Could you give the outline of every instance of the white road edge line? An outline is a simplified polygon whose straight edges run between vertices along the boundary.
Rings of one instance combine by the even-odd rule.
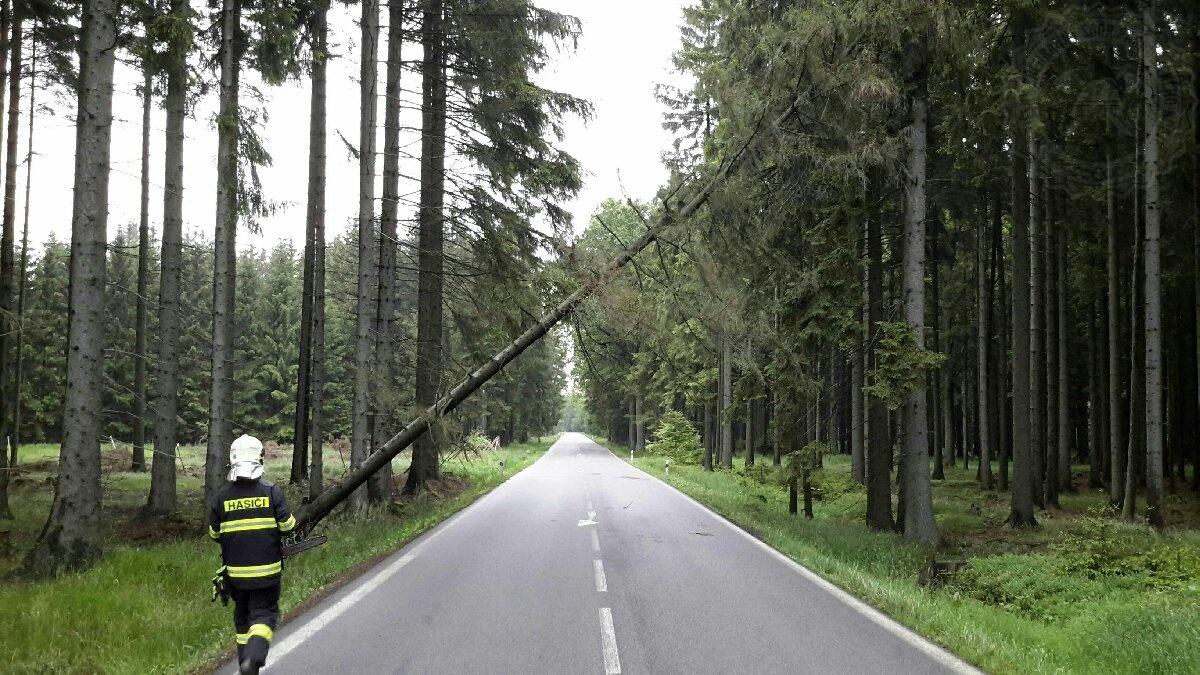
[[[839,599],[863,616],[938,663],[957,673],[976,675],[984,675],[984,672],[964,661],[952,653],[911,630],[890,617],[763,542],[748,532],[690,496],[655,476],[633,466],[638,471],[658,482],[712,516],[751,543],[790,567],[799,574]]]
[[[610,608],[599,608],[599,614],[601,625],[603,657],[606,675],[619,675],[621,671],[612,615]]]
[[[603,568],[603,564],[601,560],[595,558],[594,563],[595,584],[597,592],[607,592],[607,586],[605,573]]]
[[[597,533],[595,529],[589,530],[591,537],[592,547],[594,552],[600,552],[600,547]]]

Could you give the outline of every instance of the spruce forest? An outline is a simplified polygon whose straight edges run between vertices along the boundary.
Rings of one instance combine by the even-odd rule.
[[[286,560],[274,671],[408,669],[424,672],[723,671],[1200,673],[1200,137],[1200,6],[1193,0],[684,0],[658,39],[671,45],[670,78],[644,94],[661,109],[662,185],[636,185],[586,205],[587,222],[571,217],[595,171],[567,150],[574,125],[606,114],[555,72],[589,36],[589,21],[524,0],[0,0],[0,131],[5,155],[0,278],[0,623],[18,627],[1,639],[0,672],[217,672],[234,654],[227,610],[196,601],[219,557],[202,532],[205,511],[228,482],[231,443],[244,433],[264,441],[267,476],[284,490],[300,523],[295,539],[327,534],[327,545]],[[37,174],[36,119],[67,118],[74,133],[73,179]],[[575,598],[567,569],[584,568],[588,633],[601,639],[579,662],[553,630],[574,629],[550,595]],[[286,86],[305,90],[307,138],[282,138],[263,103]],[[70,240],[45,233],[30,185],[57,179],[71,210]],[[135,169],[141,184],[138,223],[111,218],[110,176]],[[279,143],[306,149],[285,194],[261,180]],[[354,218],[327,219],[333,174],[354,172]],[[413,631],[390,645],[337,638],[358,620]],[[121,80],[136,73],[140,138],[121,138]],[[330,101],[330,64],[353,63],[358,99]],[[261,245],[262,225],[283,217],[295,234]],[[140,167],[113,162],[113,146],[140,142]],[[417,646],[463,640],[481,630],[480,644],[434,654]],[[339,604],[320,599],[361,574],[366,582]],[[330,123],[330,110],[354,106],[354,132]],[[214,199],[196,199],[197,175],[215,179]],[[406,607],[414,588],[439,612]],[[391,598],[387,611],[370,606],[370,593]],[[581,18],[626,10],[580,7]]]

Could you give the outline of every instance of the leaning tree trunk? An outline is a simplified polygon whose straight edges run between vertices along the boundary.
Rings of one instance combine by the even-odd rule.
[[[439,399],[443,370],[442,365],[444,202],[447,90],[443,0],[426,0],[422,18],[422,136],[420,204],[418,215],[418,305],[417,329],[416,402],[421,407],[433,405]],[[435,434],[424,434],[417,440],[408,477],[403,490],[404,494],[414,494],[429,480],[440,475],[438,439]]]
[[[308,438],[310,443],[309,499],[315,501],[323,492],[323,417],[325,362],[325,283],[326,259],[325,230],[327,89],[327,19],[328,5],[321,4],[315,14],[312,27],[314,56],[311,75],[312,86],[310,112],[309,165],[306,223],[313,250],[309,401],[310,409]]]
[[[987,273],[987,248],[990,244],[986,211],[980,219],[976,233],[976,259],[977,313],[976,348],[978,439],[980,449],[979,464],[979,475],[983,490],[992,490],[991,451],[991,436],[989,426],[989,394],[990,390],[988,377],[989,363],[990,317],[990,292]]]
[[[76,149],[73,209],[66,392],[58,476],[49,517],[36,544],[25,562],[30,573],[48,575],[89,565],[99,556],[102,537],[100,443],[102,416],[104,321],[109,163],[111,145],[113,77],[118,3],[113,0],[92,0],[83,6],[79,49],[80,65],[77,88]]]
[[[1156,29],[1157,23],[1155,2],[1150,0],[1143,3],[1142,66],[1144,70],[1144,176],[1145,186],[1144,209],[1145,335],[1145,405],[1147,522],[1160,530],[1164,525],[1163,509],[1164,483],[1162,412],[1163,385],[1162,380],[1161,294],[1161,274],[1159,241],[1160,231],[1158,173],[1158,82]]]
[[[911,97],[911,119],[905,199],[903,282],[905,318],[918,350],[924,348],[925,314],[925,252],[927,113],[925,46],[921,44],[916,48],[921,49],[917,90]],[[904,400],[904,449],[901,466],[905,492],[904,525],[904,539],[930,545],[937,543],[938,533],[933,514],[929,467],[927,459],[928,433],[925,388],[918,385]]]
[[[229,447],[232,441],[235,288],[236,284],[236,234],[238,211],[237,194],[240,50],[234,38],[240,26],[241,0],[223,0],[220,58],[221,67],[219,112],[218,116],[217,195],[214,252],[212,367],[209,430],[205,469],[205,504],[209,503],[223,482],[223,469],[227,462]]]
[[[370,383],[372,379],[372,331],[376,309],[375,263],[374,258],[376,243],[374,205],[375,162],[376,157],[377,65],[378,56],[379,10],[378,0],[363,0],[361,27],[359,183],[358,202],[358,270],[356,316],[354,340],[354,368],[351,437],[350,468],[354,470],[361,466],[370,452]],[[360,489],[354,493],[348,502],[349,508],[360,508],[366,504],[367,492]]]
[[[177,419],[179,377],[178,360],[179,356],[183,212],[183,156],[187,99],[186,95],[188,75],[186,41],[176,40],[168,52],[166,65],[167,89],[165,98],[166,120],[164,159],[163,226],[161,240],[158,329],[158,355],[155,378],[155,399],[154,450],[151,462],[151,484],[146,509],[149,514],[165,514],[175,510],[177,503],[176,477]],[[190,9],[188,0],[172,0],[171,11],[174,21],[186,24]]]
[[[385,95],[383,194],[378,267],[379,272],[376,325],[375,361],[378,365],[378,374],[391,372],[392,346],[392,318],[396,301],[396,292],[399,186],[400,125],[402,57],[404,5],[400,0],[391,0],[388,9],[388,44]],[[372,503],[384,503],[392,500],[393,478],[390,462],[368,482],[369,497]],[[384,378],[377,375],[374,385],[375,393],[371,448],[379,448],[389,435],[384,428],[379,410],[379,394],[387,384]]]
[[[150,172],[150,132],[153,76],[148,64],[143,64],[143,83],[141,157],[141,181],[135,334],[135,368],[132,472],[143,472],[146,468],[145,457],[146,375],[147,305],[146,300],[149,290],[149,249],[150,245],[149,226]]]

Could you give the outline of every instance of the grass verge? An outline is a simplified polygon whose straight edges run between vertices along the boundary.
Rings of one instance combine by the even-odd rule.
[[[1039,512],[1040,529],[1016,531],[1004,525],[1009,497],[1001,492],[982,492],[974,481],[975,469],[948,468],[946,480],[934,482],[935,512],[944,541],[936,552],[907,543],[897,534],[871,532],[863,524],[865,490],[850,480],[848,457],[828,456],[816,479],[821,490],[813,521],[789,514],[780,471],[769,464],[746,468],[739,460],[732,471],[705,472],[701,467],[673,463],[666,476],[663,457],[638,456],[634,464],[683,491],[808,568],[987,671],[1001,673],[1200,673],[1195,645],[1200,644],[1200,533],[1189,527],[1200,503],[1192,496],[1171,496],[1168,506],[1179,525],[1160,535],[1145,527],[1121,522],[1106,511],[1104,494],[1084,489],[1062,496],[1062,507]],[[966,569],[936,588],[919,585],[918,576],[930,556],[968,560]],[[608,444],[616,456],[628,458],[628,449]]]
[[[203,667],[232,646],[231,609],[210,602],[209,580],[219,564],[219,552],[199,528],[199,484],[193,476],[180,476],[181,503],[191,509],[191,517],[133,525],[136,521],[127,511],[144,501],[148,478],[143,474],[105,473],[105,496],[109,543],[105,557],[89,571],[46,581],[26,581],[9,575],[0,590],[0,671],[16,673],[135,673],[190,672]],[[463,508],[536,460],[550,446],[552,439],[512,446],[469,459],[457,456],[443,464],[445,479],[417,498],[361,514],[330,517],[322,527],[331,542],[288,561],[280,610],[286,614],[360,565],[396,549]],[[46,514],[52,489],[38,472],[53,473],[54,465],[32,460],[11,498],[18,518],[9,525],[12,541],[19,542],[1,560],[7,572],[15,569]],[[286,458],[269,459],[268,476],[287,476]],[[327,467],[338,454],[327,450]],[[397,475],[407,467],[398,461]],[[294,503],[299,498],[287,490]]]

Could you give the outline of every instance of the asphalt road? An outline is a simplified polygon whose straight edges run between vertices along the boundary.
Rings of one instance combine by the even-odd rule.
[[[543,458],[453,518],[434,529],[278,631],[265,673],[716,673],[769,672],[808,673],[927,673],[972,672],[970,667],[781,556],[678,491],[640,471],[581,434],[566,434]]]

